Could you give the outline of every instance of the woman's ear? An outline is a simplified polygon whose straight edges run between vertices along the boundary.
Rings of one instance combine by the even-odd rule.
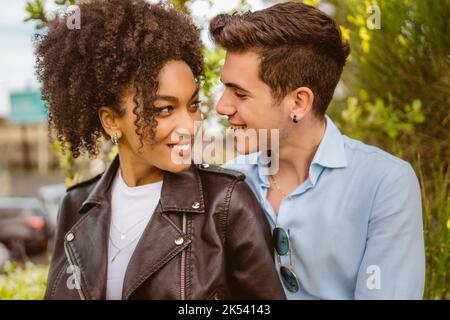
[[[119,119],[120,119],[116,112],[110,108],[105,106],[99,108],[98,114],[99,118],[104,130],[109,136],[113,136],[115,133],[119,138],[122,134],[122,132]]]
[[[314,99],[314,94],[310,88],[306,87],[299,87],[292,92],[293,96],[293,102],[291,105],[290,114],[291,118],[295,117],[297,121],[301,120],[303,118],[311,111]]]

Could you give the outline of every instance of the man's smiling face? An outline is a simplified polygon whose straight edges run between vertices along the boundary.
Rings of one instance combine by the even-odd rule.
[[[289,123],[289,113],[285,110],[283,101],[279,104],[277,104],[271,93],[271,88],[259,78],[259,72],[260,58],[258,54],[252,51],[237,53],[228,51],[226,55],[224,66],[221,73],[221,81],[225,85],[225,89],[221,97],[216,106],[216,110],[219,114],[227,116],[230,123],[235,131],[235,135],[245,134],[248,129],[253,129],[258,133],[260,129],[280,129],[280,136],[283,128]],[[266,142],[262,146],[258,140],[256,148],[250,142],[238,147],[238,152],[246,154],[265,149]]]

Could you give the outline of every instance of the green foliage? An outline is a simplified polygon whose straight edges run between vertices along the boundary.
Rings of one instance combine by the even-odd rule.
[[[225,51],[220,48],[217,48],[209,50],[204,48],[203,52],[205,59],[205,68],[204,73],[202,77],[202,86],[201,91],[203,96],[206,100],[203,104],[204,108],[202,108],[203,119],[207,119],[214,110],[214,102],[211,93],[214,87],[218,86],[220,75],[220,70],[223,64],[223,61],[225,57]]]
[[[59,159],[59,165],[64,174],[66,178],[65,183],[66,186],[69,187],[76,183],[81,181],[82,178],[80,174],[78,162],[76,159],[74,159],[69,151],[70,143],[68,142],[61,143],[60,141],[55,140],[53,143],[53,149],[55,153]]]
[[[418,173],[421,186],[423,205],[425,246],[426,260],[426,284],[424,297],[428,299],[450,299],[450,204],[450,168],[442,163],[432,171],[432,177],[425,177],[422,169],[423,165],[419,155],[415,165],[418,169]]]
[[[190,13],[188,6],[189,3],[193,1],[189,0],[173,0],[171,1],[170,1],[175,8],[180,11],[187,14],[191,14]]]
[[[26,7],[26,11],[29,15],[28,17],[24,19],[25,22],[33,20],[41,22],[40,26],[48,22],[47,18],[44,12],[44,7],[42,1],[43,0],[36,0],[34,1],[28,1]]]
[[[361,104],[357,97],[347,97],[347,107],[341,113],[340,120],[337,124],[343,132],[356,139],[364,141],[367,143],[378,144],[382,142],[386,149],[402,158],[404,149],[408,144],[412,142],[415,125],[423,123],[425,118],[422,112],[422,105],[420,100],[415,100],[410,104],[406,104],[403,108],[397,107],[393,104],[392,96],[389,95],[388,103],[385,103],[381,98],[376,98],[374,102],[367,101]],[[364,97],[364,94],[359,95]]]
[[[0,300],[39,300],[43,299],[45,293],[48,270],[48,266],[44,265],[35,265],[27,262],[25,266],[21,267],[13,263],[9,263],[5,269],[5,273],[0,275]]]
[[[360,90],[364,90],[374,99],[381,99],[397,108],[401,108],[417,98],[422,104],[422,112],[426,120],[421,123],[414,132],[415,144],[429,164],[435,153],[439,151],[441,159],[450,159],[450,132],[449,128],[450,116],[450,54],[450,23],[450,0],[434,1],[432,5],[426,1],[418,0],[366,1],[356,0],[331,0],[336,6],[337,11],[335,17],[342,26],[343,34],[350,41],[352,52],[343,77],[349,96],[358,96]],[[380,10],[380,29],[372,28],[373,7]]]

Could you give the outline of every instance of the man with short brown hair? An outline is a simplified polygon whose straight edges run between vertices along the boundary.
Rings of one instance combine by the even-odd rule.
[[[287,2],[260,11],[229,15],[223,14],[216,17],[210,22],[210,32],[216,43],[228,50],[221,76],[225,89],[216,107],[218,113],[227,116],[236,137],[243,138],[249,131],[278,130],[279,138],[276,142],[268,139],[269,148],[260,138],[254,144],[246,142],[238,145],[238,151],[243,154],[225,166],[246,173],[246,180],[262,205],[273,230],[277,268],[289,299],[419,299],[423,296],[425,267],[420,187],[410,164],[379,149],[342,135],[326,113],[350,50],[348,44],[343,41],[338,25],[328,16],[318,9],[301,3]],[[278,169],[267,174],[261,169],[266,163],[278,165]]]

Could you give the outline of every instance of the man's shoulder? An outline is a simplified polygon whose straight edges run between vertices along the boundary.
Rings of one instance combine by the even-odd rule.
[[[249,168],[257,165],[259,153],[250,153],[252,154],[239,155],[236,157],[228,161],[224,164],[221,166],[224,168],[229,168],[233,170],[237,170],[234,168]]]
[[[344,142],[349,164],[348,168],[349,176],[353,177],[357,177],[360,182],[359,187],[365,187],[379,194],[387,192],[407,193],[412,190],[418,190],[419,184],[416,172],[410,163],[381,149],[381,148],[344,136]]]
[[[345,149],[350,162],[354,164],[356,163],[364,166],[369,170],[380,170],[384,171],[389,170],[394,170],[411,166],[408,162],[376,146],[364,143],[364,142],[343,135]]]
[[[235,158],[229,161],[222,165],[222,168],[240,172],[245,175],[247,181],[255,178],[258,171],[258,166],[257,162],[258,158],[258,153],[253,153],[251,154],[243,155],[239,155]]]

